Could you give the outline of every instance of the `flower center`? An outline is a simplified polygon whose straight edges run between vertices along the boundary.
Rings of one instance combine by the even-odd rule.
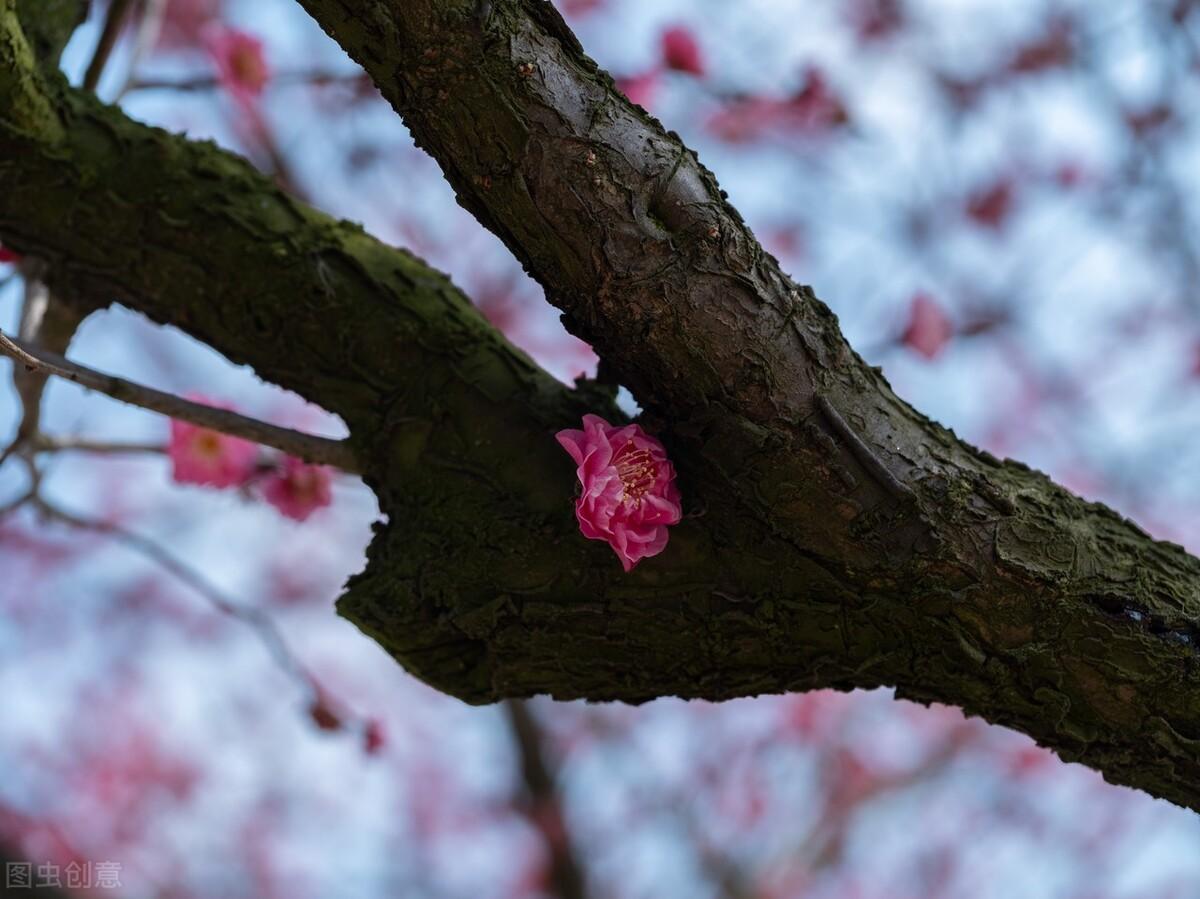
[[[236,48],[230,55],[230,64],[236,81],[252,90],[256,90],[263,86],[266,80],[266,76],[263,66],[253,50],[246,48]]]
[[[221,439],[218,433],[208,430],[197,432],[193,440],[193,450],[203,460],[212,462],[220,459],[222,452]]]
[[[299,503],[308,503],[314,501],[317,493],[317,483],[316,476],[307,472],[299,472],[291,475],[286,482],[291,497]]]
[[[640,503],[641,499],[653,486],[656,474],[656,465],[649,451],[641,448],[628,453],[623,453],[615,463],[615,467],[623,485],[624,491],[623,500],[631,500],[636,503]]]

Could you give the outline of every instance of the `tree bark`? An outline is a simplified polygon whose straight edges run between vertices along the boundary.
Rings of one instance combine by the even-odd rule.
[[[625,576],[608,548],[582,539],[572,519],[572,467],[552,437],[586,410],[617,418],[609,393],[590,382],[568,391],[511,348],[446,280],[413,258],[295,202],[230,154],[137,124],[52,80],[35,78],[21,53],[12,0],[0,0],[0,239],[49,263],[54,291],[66,298],[104,294],[183,330],[344,417],[384,514],[363,572],[352,580],[338,607],[421,679],[473,703],[535,694],[640,701],[667,694],[712,699],[801,689],[894,686],[904,698],[951,703],[1022,732],[1116,781],[1200,809],[1200,561],[1021,465],[979,452],[909,407],[844,342],[832,313],[763,251],[691,150],[616,91],[548,4],[533,0],[299,0],[364,67],[444,171],[462,203],[500,237],[645,407],[644,423],[662,436],[679,468],[687,516],[664,553]]]

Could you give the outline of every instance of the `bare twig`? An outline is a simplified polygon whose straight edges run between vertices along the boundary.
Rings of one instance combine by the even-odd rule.
[[[64,353],[90,309],[68,306],[52,295],[43,280],[46,264],[34,258],[26,258],[18,265],[24,286],[18,330],[19,341],[41,346],[46,351]],[[0,453],[0,465],[13,453],[35,442],[39,438],[42,400],[48,377],[45,373],[15,366],[11,377],[21,409],[15,434],[9,446]]]
[[[40,434],[31,443],[30,449],[34,452],[47,452],[76,451],[99,455],[150,454],[165,454],[168,448],[160,442],[108,441],[98,441],[85,438],[63,438]]]
[[[111,0],[96,49],[86,71],[83,82],[84,89],[94,91],[99,82],[101,75],[118,38],[126,13],[132,4],[132,0]]]
[[[99,519],[88,518],[63,509],[35,494],[28,498],[37,510],[47,518],[77,529],[99,534],[110,538],[145,557],[202,596],[219,612],[242,621],[253,629],[271,656],[286,673],[300,681],[315,701],[318,695],[316,682],[295,657],[271,619],[258,609],[228,598],[204,576],[154,541],[114,523]]]
[[[305,84],[313,86],[324,86],[344,84],[357,84],[363,80],[362,74],[350,72],[296,71],[272,74],[271,84]],[[134,79],[129,83],[128,91],[157,90],[171,90],[192,92],[218,89],[222,83],[216,76],[204,75],[182,79]]]
[[[530,818],[541,834],[551,858],[550,885],[558,899],[587,899],[588,894],[584,874],[573,847],[562,810],[557,780],[546,757],[541,729],[524,700],[509,700],[503,703],[507,720],[519,753],[522,777],[531,803]]]
[[[0,505],[0,520],[15,511],[21,508],[33,499],[34,494],[32,490],[29,490],[19,496],[15,499],[3,505]]]
[[[309,462],[331,465],[351,473],[362,472],[348,441],[325,438],[272,425],[228,410],[215,408],[84,367],[65,358],[11,338],[0,332],[0,355],[6,355],[30,369],[58,376],[121,401],[206,428],[232,435],[275,448]]]

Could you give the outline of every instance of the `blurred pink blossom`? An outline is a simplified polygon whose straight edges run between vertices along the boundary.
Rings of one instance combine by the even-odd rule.
[[[690,30],[682,26],[675,26],[666,29],[661,36],[661,48],[663,63],[667,68],[701,77],[705,74],[705,65],[698,43]]]
[[[864,42],[886,39],[902,28],[905,22],[905,12],[901,0],[854,0],[849,4],[848,17],[857,37]]]
[[[560,0],[559,6],[564,14],[568,16],[582,16],[595,11],[603,6],[606,0]]]
[[[217,18],[220,12],[221,0],[168,0],[165,8],[159,44],[168,48],[196,45],[204,28]]]
[[[289,456],[284,458],[279,468],[267,477],[263,485],[263,497],[285,516],[297,521],[304,521],[318,509],[330,505],[332,501],[331,487],[332,473],[328,467],[304,462],[294,457]]]
[[[217,68],[219,80],[224,88],[236,99],[243,101],[261,94],[272,74],[266,61],[262,41],[254,35],[222,25],[217,25],[205,30],[204,44]]]
[[[364,750],[367,755],[378,755],[384,748],[386,744],[386,735],[381,721],[375,717],[367,720],[363,732]]]
[[[0,245],[0,264],[5,264],[18,262],[21,258],[19,254],[12,250]]]
[[[1014,181],[1010,176],[1004,175],[981,187],[968,197],[965,209],[967,216],[978,225],[998,231],[1007,224],[1015,205],[1016,194]]]
[[[1007,69],[1012,73],[1029,74],[1071,65],[1075,56],[1075,30],[1072,20],[1063,16],[1054,16],[1049,19],[1042,34],[1016,49]]]
[[[953,335],[954,331],[953,325],[941,306],[926,293],[919,292],[911,299],[908,323],[902,335],[902,342],[911,349],[928,360],[936,358]]]
[[[660,73],[656,68],[641,74],[618,79],[616,83],[619,90],[633,103],[649,109],[653,104],[656,96],[659,83]]]
[[[173,466],[172,477],[176,482],[204,485],[221,488],[240,486],[248,480],[254,471],[258,454],[258,446],[246,440],[172,418],[170,425],[170,438],[167,451]],[[188,399],[224,410],[231,407],[211,401],[200,395],[192,394]]]
[[[675,472],[660,441],[646,433],[638,424],[614,427],[598,416],[589,414],[583,417],[583,430],[562,430],[555,437],[578,465],[577,474],[584,491],[576,503],[576,513],[581,531],[588,539],[606,540],[616,553],[627,573],[641,560],[661,553],[668,542],[667,526],[679,523],[682,515],[680,494],[674,482]]]
[[[805,70],[803,83],[799,91],[791,98],[790,105],[799,125],[807,130],[814,131],[822,131],[846,124],[849,120],[849,115],[842,99],[830,86],[824,72],[816,66],[808,66]]]
[[[709,119],[706,127],[719,138],[732,143],[746,142],[760,139],[765,133],[773,128],[792,132],[801,136],[817,138],[826,136],[849,123],[849,113],[842,99],[830,86],[822,70],[812,66],[806,68],[802,85],[791,97],[782,99],[764,96],[750,96],[738,98],[727,104]]]

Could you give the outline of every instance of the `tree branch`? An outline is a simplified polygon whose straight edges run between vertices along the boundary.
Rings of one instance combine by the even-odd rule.
[[[98,441],[85,438],[66,438],[49,435],[40,435],[34,442],[31,448],[34,452],[51,452],[74,451],[96,455],[155,454],[161,455],[167,452],[167,446],[160,442],[142,442]]]
[[[526,814],[541,836],[549,858],[549,884],[556,899],[589,899],[585,873],[572,843],[572,837],[566,822],[559,788],[553,767],[547,758],[543,734],[533,711],[524,700],[508,700],[502,704],[508,725],[518,752],[522,780],[527,794]]]
[[[481,20],[475,0],[301,0],[362,64],[442,166],[462,202],[503,239],[642,402],[679,466],[687,517],[664,554],[625,576],[607,548],[581,539],[571,515],[572,468],[552,437],[587,410],[619,418],[601,390],[566,391],[510,347],[443,277],[411,257],[295,202],[230,154],[140,125],[85,95],[28,77],[7,0],[0,0],[0,238],[48,262],[50,287],[61,297],[110,296],[187,332],[342,416],[386,518],[338,608],[425,681],[474,703],[534,694],[638,701],[669,694],[717,699],[773,691],[894,685],[908,699],[947,702],[1020,730],[1116,780],[1200,809],[1200,562],[1023,466],[980,453],[910,408],[845,345],[831,312],[762,250],[695,156],[645,112],[629,104],[581,50],[548,3],[494,0]]]
[[[346,441],[320,437],[277,426],[231,411],[195,402],[82,366],[55,354],[11,338],[0,332],[0,353],[30,370],[60,377],[123,402],[202,427],[243,438],[253,442],[274,448],[308,462],[331,465],[351,473],[360,473],[360,467],[351,447]]]
[[[97,45],[84,75],[83,88],[89,91],[95,90],[112,51],[116,43],[133,0],[110,0],[105,19]]]

